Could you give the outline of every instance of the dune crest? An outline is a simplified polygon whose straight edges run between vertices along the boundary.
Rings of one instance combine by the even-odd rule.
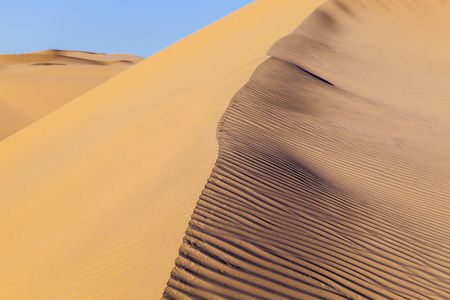
[[[3,64],[9,64],[26,63],[30,63],[45,62],[54,60],[58,58],[58,55],[55,54],[50,51],[45,51],[41,53],[39,52],[35,53],[21,54],[12,54],[0,55],[0,63]]]
[[[450,93],[449,52],[449,4],[436,1],[344,1],[329,1],[314,12],[291,34],[277,41],[268,53],[272,56],[259,66],[247,84],[235,95],[218,125],[219,155],[215,167],[195,209],[164,295],[168,299],[450,299],[450,291],[450,118],[448,97]]]
[[[123,54],[108,54],[92,52],[60,50],[52,49],[54,50],[48,50],[23,54],[10,54],[0,55],[0,69],[10,67],[24,67],[21,64],[33,63],[38,65],[40,63],[48,63],[48,65],[55,64],[61,64],[78,61],[80,63],[105,65],[122,62],[133,63],[137,63],[143,59],[140,57]]]

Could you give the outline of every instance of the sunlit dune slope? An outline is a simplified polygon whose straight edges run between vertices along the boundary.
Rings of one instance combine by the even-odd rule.
[[[217,158],[216,127],[232,96],[243,86],[257,66],[267,58],[266,52],[276,40],[289,33],[323,1],[259,0],[136,65],[6,139],[0,142],[0,287],[0,299],[62,299],[73,298],[160,299],[167,282],[186,228],[196,203]]]
[[[7,55],[0,55],[0,140],[14,133],[44,116],[117,74],[142,60],[140,57],[118,54],[104,54],[88,52],[55,50],[48,50],[34,53]]]
[[[336,1],[321,6],[291,34],[275,43],[269,52],[271,57],[259,66],[249,81],[233,98],[218,127],[220,150],[218,160],[196,207],[165,293],[168,299],[450,299],[450,100],[450,39],[450,4],[439,1]]]

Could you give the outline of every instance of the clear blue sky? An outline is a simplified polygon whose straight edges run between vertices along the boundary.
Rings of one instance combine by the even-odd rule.
[[[123,53],[147,57],[236,10],[254,1],[252,0],[0,0],[0,54],[8,54],[23,53],[53,49],[89,51],[107,53]]]

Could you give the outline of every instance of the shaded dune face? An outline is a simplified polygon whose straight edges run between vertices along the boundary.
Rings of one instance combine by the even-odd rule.
[[[219,155],[216,164],[194,212],[164,295],[168,299],[325,299],[450,299],[450,165],[450,119],[448,95],[450,78],[448,48],[444,37],[450,18],[448,4],[438,2],[400,1],[394,5],[381,1],[331,1],[319,8],[292,34],[278,41],[268,53],[272,56],[258,67],[249,81],[233,98],[218,127]]]

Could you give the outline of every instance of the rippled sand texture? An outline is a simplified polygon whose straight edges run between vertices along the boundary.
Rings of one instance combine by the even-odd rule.
[[[34,53],[7,55],[0,55],[0,141],[34,122],[107,80],[142,60],[141,57],[119,54],[106,54],[76,51],[52,50],[33,52]]]
[[[132,67],[0,142],[0,299],[160,299],[173,268],[188,222],[217,158],[218,146],[216,138],[217,125],[232,97],[248,80],[258,65],[267,59],[266,52],[276,40],[291,33],[323,0],[259,0],[188,37]]]
[[[168,299],[450,299],[450,38],[450,4],[438,1],[328,1],[313,13],[291,34],[276,42],[269,52],[271,57],[259,66],[249,81],[233,98],[218,127],[219,158],[195,209],[164,295]]]

